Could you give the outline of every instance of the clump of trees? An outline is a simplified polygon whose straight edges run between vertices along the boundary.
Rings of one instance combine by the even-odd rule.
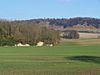
[[[66,36],[70,39],[79,39],[79,35],[77,31],[73,30],[72,29],[69,33],[68,31],[68,36]]]
[[[29,22],[31,23],[27,22],[13,21],[11,21],[1,20],[0,23],[0,46],[7,46],[5,45],[9,46],[13,46],[18,43],[27,44],[25,43],[32,45],[34,45],[38,43],[36,42],[42,41],[46,44],[51,44],[49,43],[56,44],[58,43],[60,39],[59,34],[59,32],[55,30],[48,27],[47,26],[48,23],[44,22],[45,23],[35,23],[31,22],[33,23]]]
[[[69,30],[71,31],[66,31],[63,36],[63,38],[72,39],[79,39],[79,33],[78,32],[74,30]]]

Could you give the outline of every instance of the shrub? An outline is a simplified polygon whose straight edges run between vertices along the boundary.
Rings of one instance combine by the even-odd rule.
[[[12,39],[0,39],[0,46],[14,46],[16,43],[16,41]]]

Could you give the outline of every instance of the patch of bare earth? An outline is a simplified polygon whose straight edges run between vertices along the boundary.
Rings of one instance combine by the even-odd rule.
[[[84,38],[82,39],[87,38],[98,38],[100,35],[99,33],[79,33],[81,39]]]

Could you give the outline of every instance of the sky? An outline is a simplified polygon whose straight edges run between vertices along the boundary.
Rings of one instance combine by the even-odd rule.
[[[100,18],[100,0],[0,0],[0,18],[2,19],[17,20],[33,19],[40,18],[66,18],[81,17],[85,17]]]

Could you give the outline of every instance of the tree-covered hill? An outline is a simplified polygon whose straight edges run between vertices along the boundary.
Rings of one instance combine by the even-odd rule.
[[[41,23],[46,22],[47,23],[48,22],[50,26],[63,26],[64,28],[69,27],[71,27],[75,25],[82,25],[93,26],[97,28],[100,28],[100,19],[87,17],[78,17],[74,18],[68,18],[70,19],[65,18],[59,19],[60,18],[56,19],[55,18],[51,19],[50,18],[44,19],[37,19],[25,20],[21,22],[29,22],[33,23],[31,22],[35,23],[39,23],[43,22]]]

